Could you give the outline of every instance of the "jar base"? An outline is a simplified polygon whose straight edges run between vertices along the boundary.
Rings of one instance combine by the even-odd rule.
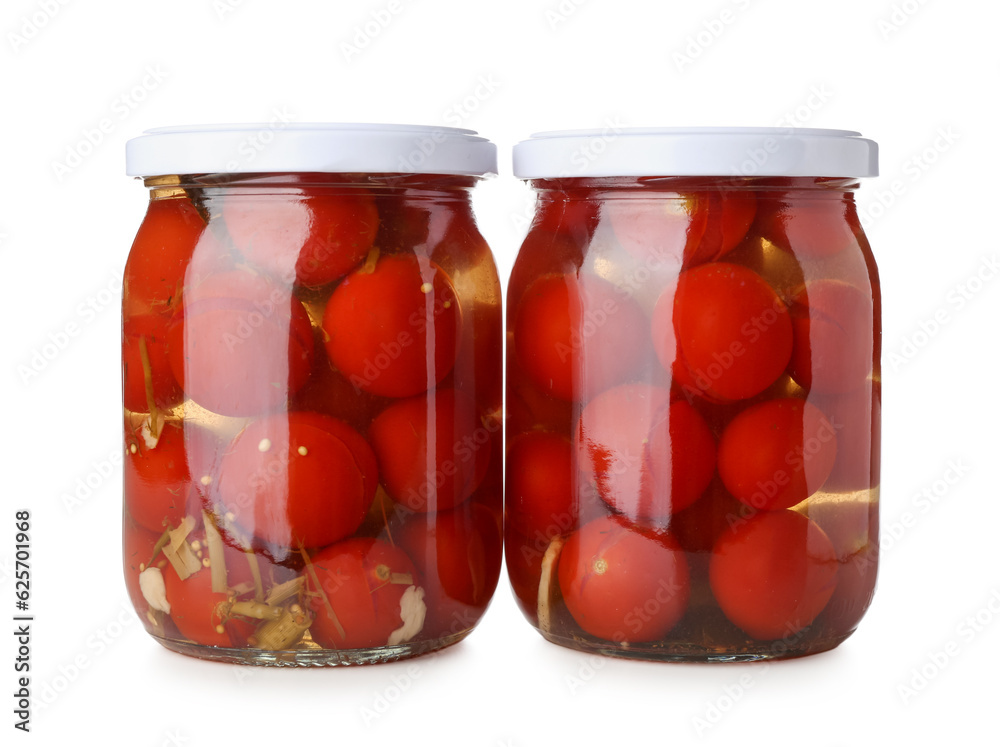
[[[580,637],[561,636],[539,630],[540,634],[549,642],[582,652],[616,658],[665,662],[750,662],[789,659],[821,653],[836,648],[851,634],[812,640],[798,644],[785,644],[779,640],[740,647],[725,647],[713,648],[687,643],[668,642],[615,644],[607,641]]]
[[[277,667],[328,667],[386,663],[421,656],[453,645],[464,639],[472,630],[467,630],[435,639],[369,649],[350,649],[336,650],[316,648],[291,649],[274,651],[249,648],[231,648],[202,645],[188,641],[152,636],[156,641],[169,650],[199,659],[242,665]]]

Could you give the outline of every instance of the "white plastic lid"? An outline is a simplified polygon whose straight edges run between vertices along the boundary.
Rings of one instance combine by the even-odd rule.
[[[423,173],[485,176],[497,173],[496,146],[472,130],[446,127],[381,124],[274,123],[184,126],[155,128],[126,143],[126,173],[131,176],[153,176],[174,174],[293,172],[362,173]]]
[[[626,176],[774,176],[869,177],[878,175],[878,145],[873,141],[861,138],[859,132],[830,129],[753,127],[645,128],[625,128],[614,126],[599,130],[574,130],[537,133],[513,147],[513,168],[515,176],[525,179],[548,178]]]

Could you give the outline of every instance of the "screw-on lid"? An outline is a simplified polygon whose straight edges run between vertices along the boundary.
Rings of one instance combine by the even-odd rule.
[[[878,175],[878,147],[874,141],[861,138],[859,132],[830,129],[750,127],[742,128],[716,127],[684,128],[624,128],[615,126],[599,130],[574,130],[537,133],[513,147],[514,175],[522,179],[545,178],[630,176],[776,176],[869,177]]]
[[[278,121],[269,123],[166,127],[149,130],[126,143],[126,173],[131,176],[154,176],[170,174],[293,172],[358,173],[422,173],[484,176],[497,173],[496,146],[472,130],[446,127],[383,124],[291,123]]]

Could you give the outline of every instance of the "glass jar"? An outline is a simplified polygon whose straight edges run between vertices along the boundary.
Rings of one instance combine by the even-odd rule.
[[[873,596],[878,558],[880,398],[880,292],[875,262],[859,222],[854,196],[859,178],[877,174],[877,145],[847,131],[709,128],[543,133],[514,147],[515,172],[537,192],[536,215],[518,256],[508,285],[506,559],[513,590],[526,617],[548,641],[584,651],[642,659],[730,661],[792,657],[832,649],[853,632]]]
[[[502,550],[501,294],[493,257],[474,220],[469,193],[481,176],[496,173],[495,146],[470,131],[445,128],[361,125],[245,126],[155,129],[128,143],[128,173],[144,177],[151,199],[125,267],[123,296],[124,568],[129,595],[148,632],[170,650],[208,659],[264,665],[338,665],[394,660],[444,647],[465,638],[483,614],[499,578]]]

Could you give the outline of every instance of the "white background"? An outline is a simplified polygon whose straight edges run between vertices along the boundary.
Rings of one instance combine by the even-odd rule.
[[[1000,636],[1000,565],[997,549],[997,353],[1000,283],[988,263],[997,259],[997,3],[971,0],[720,0],[704,3],[619,0],[363,0],[356,2],[222,0],[127,1],[5,0],[0,17],[2,344],[0,429],[5,483],[0,492],[0,619],[14,616],[14,510],[32,510],[32,734],[13,731],[14,637],[5,634],[0,663],[0,741],[57,745],[92,735],[100,743],[128,745],[401,744],[521,745],[594,744],[854,744],[995,741]],[[124,176],[124,140],[151,126],[203,122],[268,121],[278,109],[301,121],[377,121],[466,126],[479,130],[499,144],[502,174],[476,191],[477,214],[506,277],[524,229],[531,195],[509,172],[510,145],[543,129],[621,125],[800,125],[857,129],[880,143],[882,176],[864,183],[860,196],[884,287],[883,562],[876,599],[856,635],[832,653],[773,665],[664,665],[596,659],[548,644],[521,618],[504,577],[482,626],[465,642],[437,656],[377,667],[307,671],[251,669],[202,662],[166,652],[147,636],[128,606],[120,568],[120,468],[104,464],[120,449],[119,278],[147,196],[142,185]],[[56,340],[62,348],[25,376],[34,354]],[[111,121],[99,144],[85,145],[102,118]]]

